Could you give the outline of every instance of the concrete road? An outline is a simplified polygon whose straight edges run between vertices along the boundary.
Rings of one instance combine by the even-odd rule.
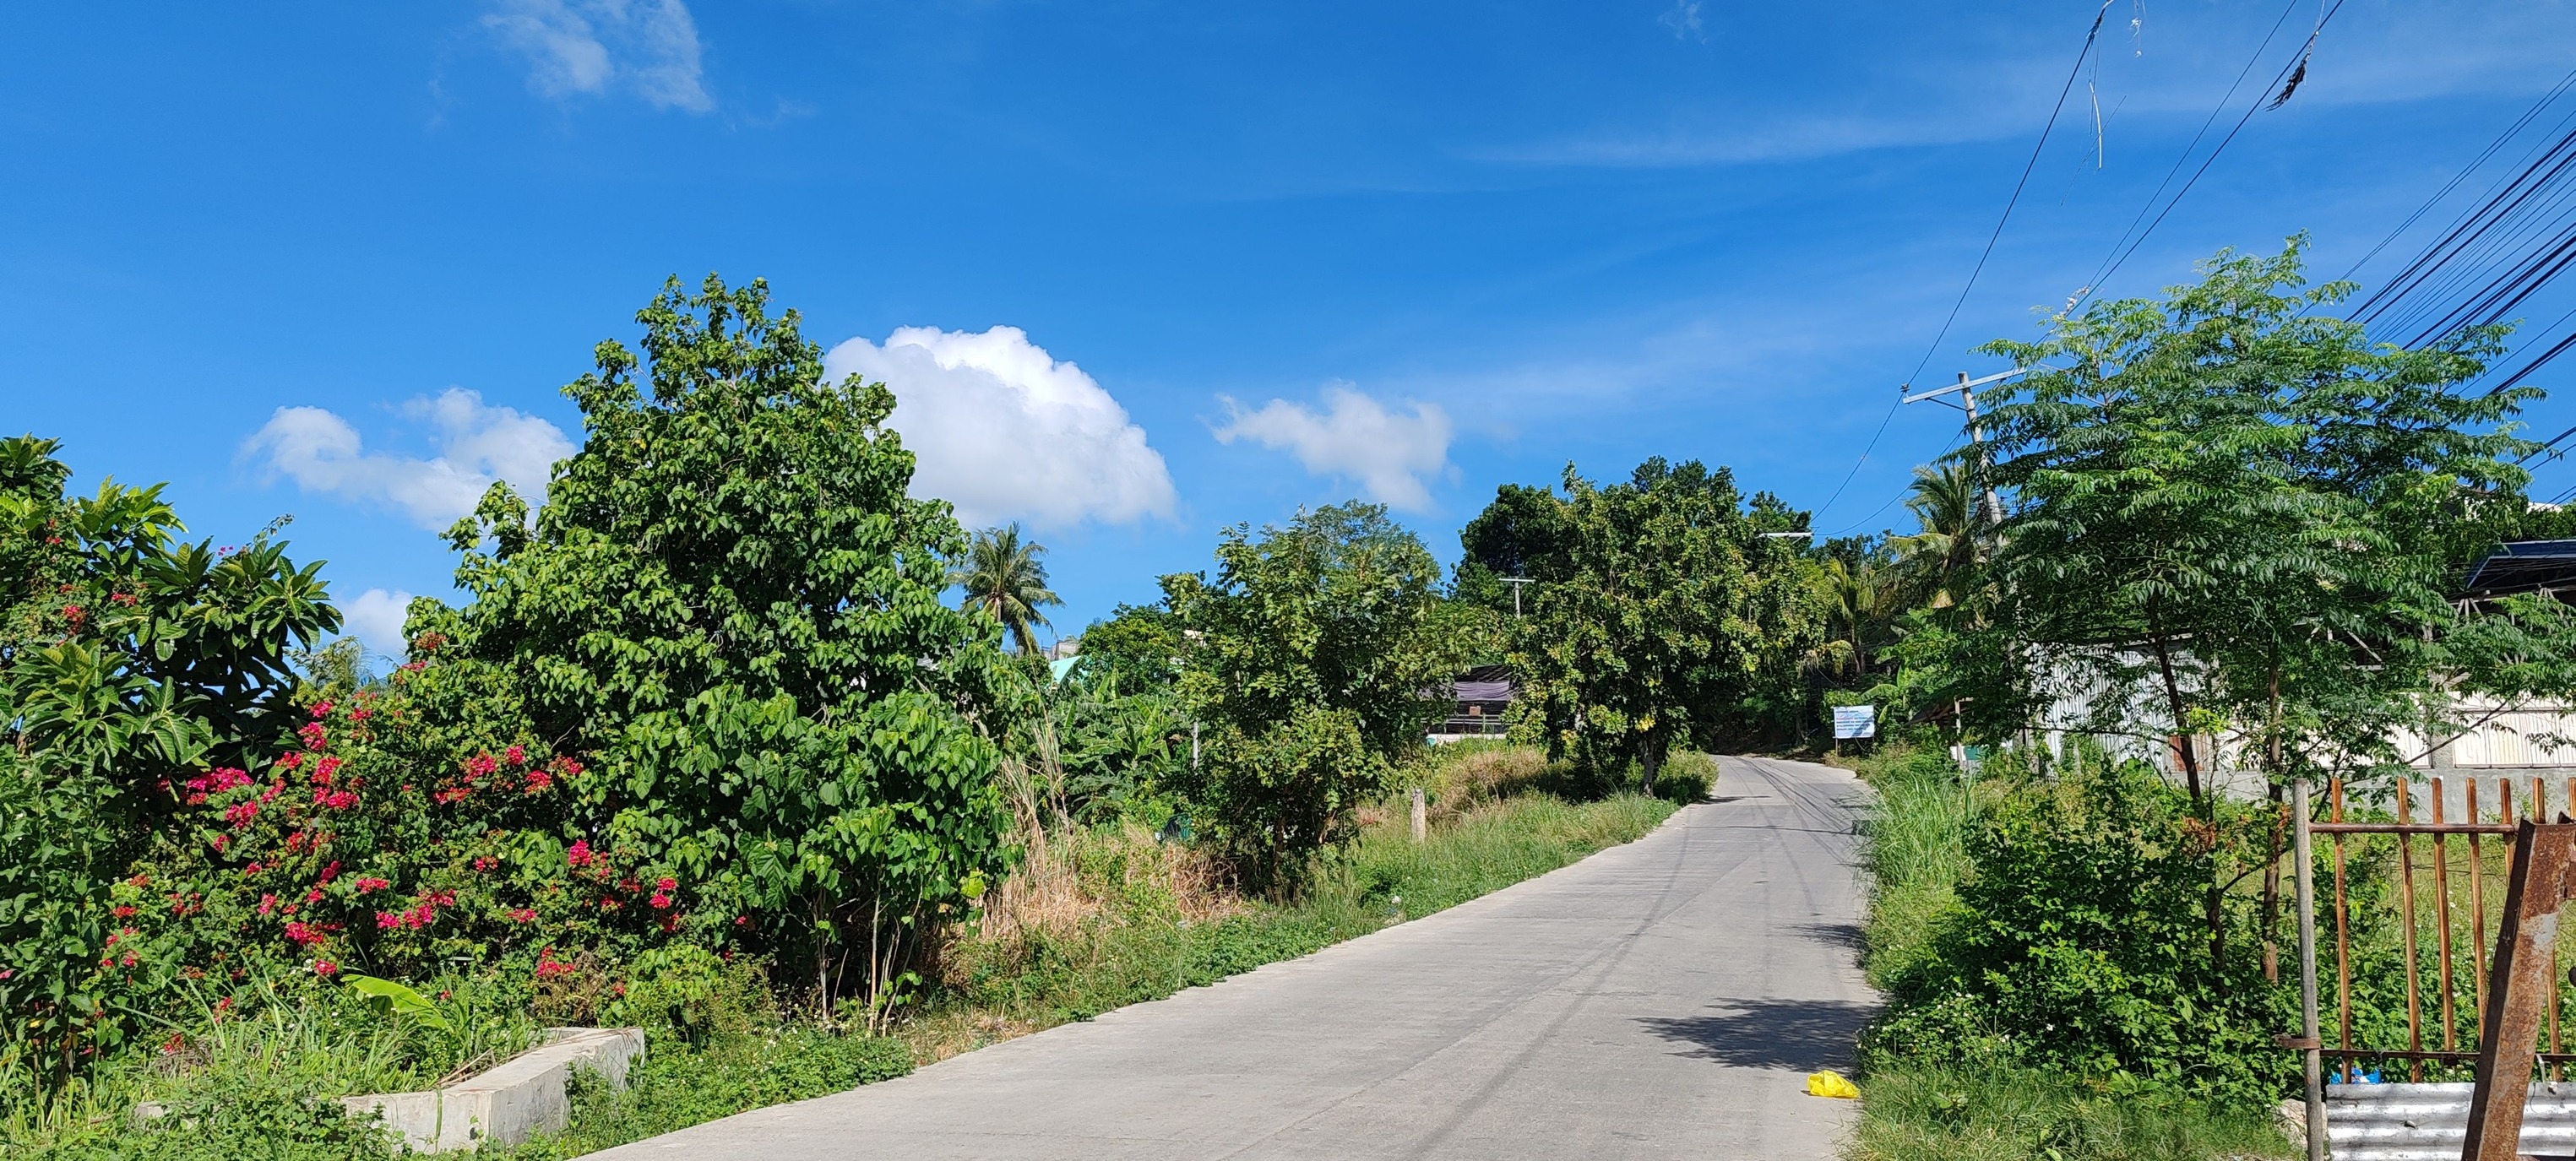
[[[1866,791],[1845,771],[1766,759],[1725,759],[1714,801],[1686,808],[1647,838],[1441,913],[1185,993],[968,1053],[897,1080],[791,1105],[763,1109],[594,1155],[617,1161],[822,1161],[826,1159],[1609,1158],[1828,1159],[1856,1111],[1853,1103],[1805,1096],[1805,1073],[1848,1064],[1853,1038],[1874,1003],[1855,963],[1862,911],[1853,824]]]

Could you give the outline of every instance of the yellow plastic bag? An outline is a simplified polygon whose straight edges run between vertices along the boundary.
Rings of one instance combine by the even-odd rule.
[[[1861,1093],[1851,1081],[1833,1071],[1821,1071],[1810,1074],[1807,1080],[1807,1093],[1812,1096],[1842,1099],[1857,1099]]]

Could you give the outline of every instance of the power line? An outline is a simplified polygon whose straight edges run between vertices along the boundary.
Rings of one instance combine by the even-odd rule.
[[[2250,121],[2254,114],[2266,107],[2263,97],[2291,76],[2294,68],[2304,68],[2304,59],[2282,67],[2274,79],[2273,86],[2267,86],[2247,108],[2245,112],[2180,188],[2124,251],[2115,243],[2116,259],[2098,273],[2092,284],[2085,287],[2070,301],[2066,310],[2070,312],[2093,294],[2096,289],[2114,275],[2160,225]],[[2335,0],[2334,4],[2323,12],[2316,24],[2310,42],[2340,10],[2344,0]]]
[[[1918,377],[1938,350],[1982,272],[2032,173],[2075,82],[2082,71],[2085,59],[2091,54],[2108,8],[2116,0],[2104,0],[2069,73],[2047,123],[2001,215],[1967,281],[1940,329],[1916,368],[1907,377],[1908,383]]]
[[[2102,284],[2112,263],[2130,237],[2196,150],[2211,127],[2232,100],[2302,0],[2291,0],[2238,75],[2216,104],[2202,125],[2113,245],[2095,274],[2078,293],[2077,302]]]
[[[2032,174],[2075,83],[2094,48],[2107,11],[2116,0],[2103,0],[2030,156],[1965,285],[1916,368],[1907,377],[1908,383],[1919,377],[1944,340],[1981,275]],[[1892,404],[1850,471],[1831,496],[1810,515],[1811,520],[1830,508],[1847,489],[1891,423],[1899,405]]]

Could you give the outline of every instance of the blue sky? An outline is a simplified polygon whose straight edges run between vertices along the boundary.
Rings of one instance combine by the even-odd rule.
[[[82,480],[162,481],[198,533],[236,541],[278,514],[383,647],[391,594],[447,594],[452,559],[429,531],[490,477],[527,478],[580,431],[559,391],[670,274],[764,278],[844,367],[889,379],[930,486],[982,520],[1022,519],[1050,549],[1067,633],[1119,602],[1152,599],[1159,573],[1203,567],[1218,528],[1359,495],[1386,500],[1443,555],[1499,482],[1551,482],[1568,464],[1616,477],[1646,455],[1707,459],[1820,514],[1822,530],[1895,526],[1906,472],[1957,436],[1954,412],[1908,407],[1853,474],[1901,379],[1995,369],[1966,351],[2081,288],[2284,9],[2273,3],[2113,0],[2098,53],[1957,324],[1933,347],[2095,14],[2096,3],[1760,5],[1664,0],[1507,4],[862,3],[496,0],[492,3],[49,6],[10,15],[0,109],[0,427],[61,437]],[[2313,230],[2319,272],[2338,275],[2566,72],[2576,5],[2347,1],[2318,40],[2306,85],[2283,110],[2260,113],[2104,290],[2139,294],[2186,277],[2192,258]],[[2316,12],[2295,5],[2251,84],[2296,55]],[[2576,422],[2576,401],[2548,400],[2531,417],[2545,435]],[[2543,489],[2576,483],[2576,467],[2548,465]]]

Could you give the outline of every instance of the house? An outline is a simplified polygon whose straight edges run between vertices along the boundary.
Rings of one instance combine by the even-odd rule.
[[[1516,682],[1507,665],[1491,665],[1472,668],[1454,678],[1447,690],[1425,690],[1425,697],[1445,697],[1452,702],[1450,715],[1430,728],[1427,739],[1434,744],[1481,736],[1499,736],[1506,731],[1505,714],[1517,694]]]

